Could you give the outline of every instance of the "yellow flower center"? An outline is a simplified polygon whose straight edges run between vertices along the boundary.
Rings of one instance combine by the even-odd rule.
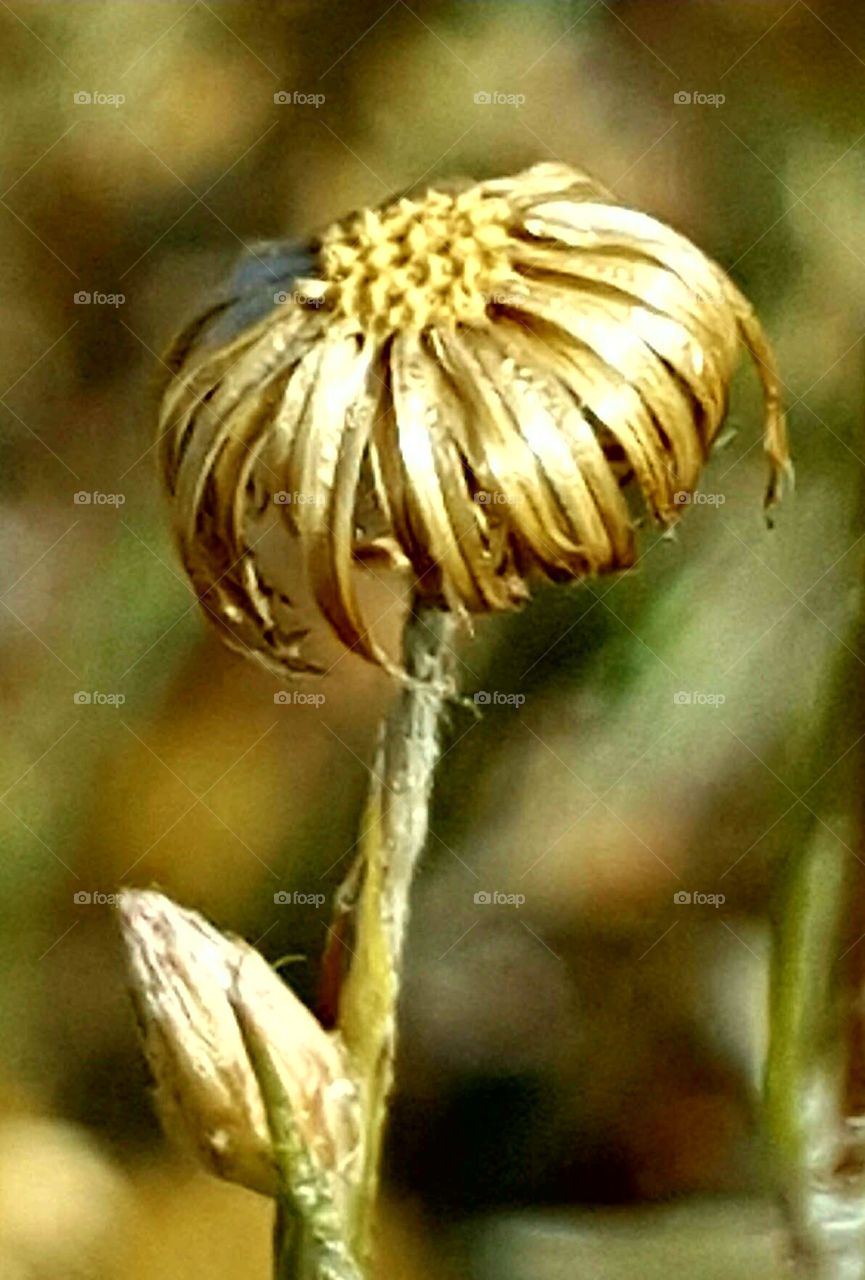
[[[322,237],[321,260],[327,295],[335,317],[355,322],[360,330],[383,334],[404,328],[419,330],[431,325],[482,325],[497,289],[512,277],[509,250],[509,205],[503,198],[483,197],[476,189],[455,194],[429,190],[420,201],[404,198],[381,210],[365,210],[330,228]]]

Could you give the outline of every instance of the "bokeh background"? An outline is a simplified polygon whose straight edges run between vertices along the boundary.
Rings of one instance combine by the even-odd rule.
[[[349,209],[441,175],[488,176],[552,157],[586,167],[621,196],[677,226],[723,263],[754,300],[777,347],[787,391],[799,489],[766,530],[756,379],[742,374],[724,441],[674,542],[647,530],[638,569],[619,579],[541,593],[519,617],[483,622],[461,651],[463,686],[483,712],[454,712],[414,914],[397,1099],[390,1145],[384,1273],[398,1279],[773,1275],[781,1239],[757,1105],[766,1029],[768,925],[784,854],[818,822],[845,848],[858,841],[856,762],[861,715],[862,423],[865,404],[865,39],[858,0],[410,0],[3,1],[0,5],[0,325],[2,757],[0,768],[0,1273],[8,1279],[261,1280],[269,1274],[269,1204],[207,1177],[166,1147],[151,1113],[109,898],[124,885],[154,885],[260,945],[301,995],[312,1003],[333,893],[349,863],[377,726],[394,693],[384,676],[346,655],[313,687],[324,701],[278,705],[276,680],[221,648],[196,608],[174,556],[152,450],[162,353],[198,301],[257,239],[303,234]],[[324,906],[273,901],[290,891],[325,896]],[[523,897],[519,907],[474,900],[495,892]],[[401,613],[391,607],[384,632],[397,639]]]

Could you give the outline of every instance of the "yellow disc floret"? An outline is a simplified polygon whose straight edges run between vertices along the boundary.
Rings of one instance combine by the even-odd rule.
[[[482,325],[498,288],[513,278],[509,255],[511,210],[504,199],[481,195],[476,189],[455,194],[431,190],[419,201],[404,198],[380,211],[368,209],[330,228],[321,239],[321,263],[328,298],[335,317],[356,322],[359,330],[383,333],[409,329],[420,330],[431,325]]]

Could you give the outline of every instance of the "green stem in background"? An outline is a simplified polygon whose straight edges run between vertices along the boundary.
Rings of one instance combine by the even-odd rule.
[[[360,1088],[362,1120],[361,1170],[351,1211],[350,1238],[354,1254],[365,1262],[370,1256],[384,1130],[393,1078],[403,957],[413,877],[428,834],[430,802],[444,708],[454,694],[453,671],[455,660],[452,644],[458,623],[452,614],[431,604],[415,604],[405,629],[404,658],[408,678],[384,726],[373,770],[360,843],[363,879],[357,902],[352,962],[340,995],[338,1026],[353,1063]]]
[[[782,867],[773,940],[769,1046],[765,1085],[765,1116],[789,1221],[794,1273],[804,1280],[865,1280],[865,902],[865,863],[861,854],[863,826],[861,792],[865,755],[865,689],[854,647],[846,645],[827,693],[827,709],[823,731],[817,734],[812,762],[819,779],[804,793],[814,821],[800,833]],[[865,633],[865,610],[860,599],[853,634],[857,649]],[[836,762],[826,769],[826,757]]]
[[[770,1009],[770,1041],[765,1090],[766,1121],[779,1163],[782,1186],[791,1220],[795,1261],[803,1276],[830,1276],[843,1273],[815,1270],[830,1241],[822,1236],[818,1201],[830,1185],[838,1140],[843,1088],[843,1056],[839,1051],[840,1011],[835,990],[849,877],[849,857],[834,837],[817,822],[785,865],[781,904],[774,943]]]
[[[782,901],[775,938],[771,995],[770,1043],[766,1080],[766,1121],[776,1155],[790,1222],[795,1273],[809,1280],[865,1280],[865,1166],[859,1101],[854,1100],[861,1072],[861,973],[855,947],[861,941],[856,892],[861,892],[861,866],[849,848],[819,820],[785,865]]]

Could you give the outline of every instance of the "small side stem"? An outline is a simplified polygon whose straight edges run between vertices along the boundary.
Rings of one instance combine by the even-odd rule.
[[[305,1141],[263,1034],[256,1023],[254,1011],[244,1004],[235,988],[228,995],[259,1087],[272,1142],[278,1185],[274,1239],[274,1280],[362,1280],[361,1272],[348,1244],[343,1221],[335,1203],[327,1174]]]
[[[394,1072],[398,1004],[413,877],[428,834],[430,804],[444,708],[453,695],[454,641],[457,620],[445,610],[426,604],[415,604],[405,628],[404,649],[407,680],[385,724],[376,757],[360,843],[364,879],[357,903],[353,957],[339,1000],[338,1027],[354,1063],[361,1090],[362,1120],[361,1171],[351,1214],[350,1237],[354,1254],[369,1259],[384,1129]]]

